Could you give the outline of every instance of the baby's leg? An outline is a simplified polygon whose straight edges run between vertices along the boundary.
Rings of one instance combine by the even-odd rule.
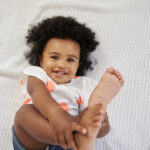
[[[17,137],[23,146],[27,148],[29,150],[44,150],[48,142],[49,143],[53,143],[54,139],[53,135],[53,130],[51,129],[49,124],[47,120],[35,109],[33,105],[27,104],[25,105],[23,105],[16,114],[15,118],[14,129]]]
[[[104,114],[101,112],[105,112],[106,107],[109,103],[117,94],[121,88],[124,82],[122,77],[120,73],[116,70],[113,68],[108,68],[105,73],[102,77],[99,83],[95,89],[92,93],[89,102],[88,111],[85,111],[85,112],[81,118],[80,121],[81,124],[85,126],[88,130],[88,135],[86,136],[82,135],[78,133],[75,133],[75,139],[78,146],[79,150],[94,150],[94,143],[98,133],[100,129]],[[96,125],[98,127],[93,127]]]
[[[75,135],[75,140],[79,150],[94,150],[94,148],[95,138],[96,138],[101,126],[101,122],[102,122],[105,111],[105,107],[101,104],[96,104],[96,105],[89,107],[87,111],[84,111],[83,115],[79,118],[79,122],[84,126],[86,127],[88,132],[87,135],[81,135],[81,134],[76,132]]]
[[[114,68],[110,67],[111,68],[108,68],[102,77],[99,83],[92,93],[89,101],[89,106],[91,106],[102,102],[107,104],[110,103],[110,102],[117,94],[123,85],[124,81],[121,74],[116,70]]]

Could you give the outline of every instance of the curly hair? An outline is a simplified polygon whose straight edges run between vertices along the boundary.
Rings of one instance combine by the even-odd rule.
[[[80,76],[84,75],[87,70],[91,70],[93,69],[92,65],[92,61],[90,57],[90,53],[94,51],[99,43],[96,41],[94,32],[92,32],[90,28],[86,27],[86,25],[78,22],[73,18],[72,17],[54,16],[56,17],[48,18],[39,23],[35,26],[28,30],[28,36],[27,34],[26,39],[27,45],[29,45],[31,49],[31,51],[27,53],[26,54],[26,58],[29,62],[32,65],[36,66],[40,66],[40,61],[39,59],[43,52],[45,46],[49,40],[53,38],[68,39],[78,43],[80,46],[80,66],[77,71],[76,76]]]

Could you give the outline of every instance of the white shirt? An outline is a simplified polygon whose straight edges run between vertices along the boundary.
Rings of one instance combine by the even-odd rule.
[[[43,81],[47,89],[50,93],[53,99],[60,104],[60,106],[72,115],[74,116],[78,115],[80,111],[81,111],[86,107],[88,106],[89,97],[96,86],[97,84],[94,80],[88,77],[81,76],[72,78],[72,79],[69,83],[65,84],[56,84],[46,73],[41,67],[34,66],[30,66],[30,67],[24,69],[21,74],[21,79],[20,81],[22,89],[22,93],[24,98],[25,99],[24,104],[31,104],[32,102],[31,98],[27,91],[27,80],[28,76],[33,76]]]

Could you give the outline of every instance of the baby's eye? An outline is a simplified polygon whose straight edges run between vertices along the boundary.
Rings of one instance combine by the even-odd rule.
[[[70,62],[74,62],[76,61],[72,58],[68,58],[67,61]]]
[[[54,55],[54,56],[49,57],[56,60],[60,59],[59,58],[59,57]]]

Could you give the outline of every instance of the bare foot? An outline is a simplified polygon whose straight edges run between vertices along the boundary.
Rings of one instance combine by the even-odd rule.
[[[87,111],[85,111],[85,112],[81,117],[79,121],[83,126],[85,126],[88,132],[87,135],[84,135],[79,133],[75,133],[75,140],[78,147],[78,150],[94,150],[94,146],[95,138],[96,138],[101,126],[102,126],[101,122],[102,123],[105,112],[105,107],[101,104],[96,104],[96,105],[89,107]]]
[[[124,81],[122,75],[118,72],[120,71],[115,70],[115,69],[111,67],[109,68],[108,68],[102,77],[99,83],[92,93],[89,101],[89,106],[90,106],[100,103],[106,103],[106,105],[110,103],[110,102],[117,94],[120,90],[124,83]]]

